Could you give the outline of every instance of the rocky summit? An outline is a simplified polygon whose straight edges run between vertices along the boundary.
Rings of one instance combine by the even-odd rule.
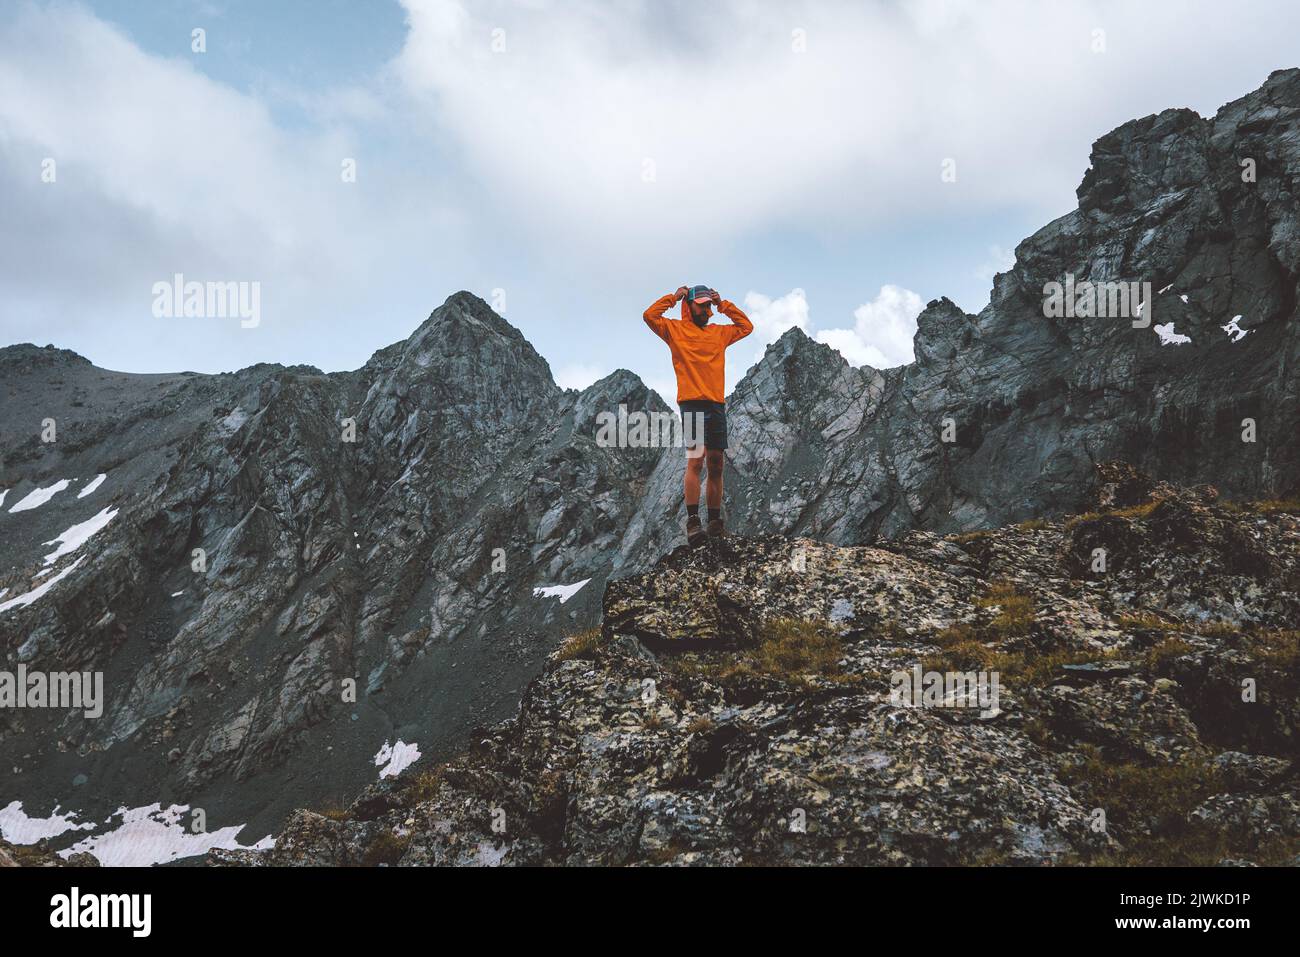
[[[0,671],[102,675],[103,709],[5,708],[0,714],[0,827],[65,852],[140,863],[102,831],[148,824],[174,833],[180,857],[213,850],[182,827],[200,809],[222,847],[246,846],[288,825],[271,857],[282,860],[1076,861],[1159,853],[1271,855],[1296,803],[1278,759],[1294,741],[1294,693],[1279,690],[1296,621],[1294,515],[1282,509],[1236,507],[1131,476],[1104,482],[1114,500],[1089,502],[1096,462],[1123,461],[1178,488],[1212,484],[1227,501],[1287,502],[1300,493],[1300,275],[1300,70],[1285,70],[1208,118],[1177,108],[1130,122],[1096,140],[1075,208],[1025,240],[978,315],[938,298],[919,315],[912,363],[891,370],[855,366],[795,328],[770,345],[729,397],[728,527],[739,536],[714,551],[682,553],[681,450],[599,442],[602,415],[668,411],[635,375],[621,369],[581,391],[563,390],[521,332],[470,292],[454,293],[411,333],[351,372],[263,364],[219,375],[114,373],[53,345],[0,348]],[[891,673],[916,667],[918,695],[933,695],[927,673],[1000,673],[996,707],[904,709],[886,702]],[[1066,282],[1147,287],[1122,315],[1048,308],[1048,288]],[[1151,793],[1202,822],[1178,852]],[[568,635],[563,661],[532,682]],[[1245,678],[1257,682],[1255,702],[1240,701]]]
[[[457,759],[368,788],[345,810],[296,812],[269,852],[215,852],[219,863],[460,865],[1300,863],[1300,512],[1300,503],[1230,504],[1212,486],[1186,490],[1152,482],[1127,466],[1102,467],[1095,510],[1066,519],[942,537],[921,531],[876,546],[836,546],[807,539],[735,538],[669,554],[651,571],[606,585],[601,627],[572,636],[525,693],[517,715],[484,733]]]

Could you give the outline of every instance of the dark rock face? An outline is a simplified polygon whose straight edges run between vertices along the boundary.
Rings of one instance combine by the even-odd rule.
[[[452,296],[407,341],[383,350],[357,372],[325,376],[315,369],[259,366],[231,375],[130,376],[99,370],[71,354],[23,346],[3,351],[8,500],[1,517],[10,565],[0,581],[10,598],[34,589],[51,538],[108,507],[117,513],[86,545],[52,566],[61,571],[82,555],[82,563],[46,597],[0,613],[0,634],[10,668],[105,670],[105,716],[87,721],[78,713],[5,710],[0,730],[3,764],[17,770],[4,797],[108,812],[123,804],[183,801],[242,822],[264,809],[263,832],[295,803],[345,799],[375,777],[372,755],[403,734],[429,756],[463,740],[472,725],[505,717],[559,635],[593,619],[610,562],[658,452],[598,447],[592,421],[606,409],[667,410],[632,374],[619,371],[580,393],[556,388],[545,362],[514,328],[473,295]],[[76,482],[38,509],[12,514],[6,510],[31,490],[63,478]],[[534,588],[591,581],[568,600],[534,596]],[[37,438],[44,417],[55,418],[59,437],[51,444]],[[75,496],[99,472],[108,478],[82,500]],[[77,774],[89,775],[89,785],[70,793]],[[354,419],[355,442],[343,437]]]
[[[1300,509],[1225,507],[1168,486],[1138,508],[945,538],[918,531],[883,546],[840,547],[805,539],[733,539],[692,551],[683,546],[649,572],[607,585],[602,632],[571,644],[527,691],[517,716],[489,731],[465,756],[368,790],[342,815],[296,814],[271,852],[218,854],[224,863],[323,864],[889,864],[1285,862],[1300,850],[1296,757],[1300,710]],[[972,699],[967,685],[922,701],[894,697],[900,678],[919,672],[951,675],[982,671],[1001,677],[996,701]],[[1092,526],[1123,528],[1108,571],[1078,575],[1067,567]],[[1248,570],[1224,561],[1223,541],[1250,541],[1258,558]]]
[[[1094,462],[1120,458],[1169,483],[1213,483],[1228,499],[1289,497],[1300,487],[1296,274],[1300,250],[1300,70],[1287,70],[1208,120],[1181,109],[1134,121],[1097,140],[1076,209],[1025,240],[979,316],[937,299],[919,316],[913,364],[890,370],[855,368],[796,329],[775,342],[729,398],[728,526],[748,536],[783,536],[766,546],[736,545],[747,578],[722,577],[678,555],[647,580],[639,578],[682,541],[679,449],[604,447],[595,437],[601,413],[668,411],[634,375],[620,370],[580,393],[558,389],[543,360],[516,329],[469,293],[454,294],[411,335],[348,374],[263,364],[225,375],[128,375],[101,370],[69,351],[23,345],[0,350],[0,442],[6,498],[0,509],[0,642],[6,669],[103,670],[107,699],[102,719],[67,711],[0,711],[0,763],[12,783],[0,796],[45,815],[59,802],[95,817],[125,806],[183,802],[205,808],[213,824],[249,822],[248,841],[279,825],[290,807],[343,802],[374,779],[370,759],[386,741],[417,741],[428,763],[459,750],[476,726],[507,718],[561,635],[595,623],[607,579],[606,626],[643,648],[748,648],[772,618],[760,558],[798,538],[858,547],[920,529],[943,534],[1065,514],[1088,504]],[[1223,574],[1258,581],[1273,566],[1254,529],[1224,518],[1201,492],[1164,498],[1141,527],[1113,515],[1061,532],[1060,576],[1085,577],[1096,546],[1111,549],[1115,574],[1133,574],[1141,546],[1215,556]],[[879,553],[927,564],[899,571],[932,606],[925,621],[951,621],[980,578],[965,545],[913,536],[907,549]],[[1128,318],[1045,318],[1043,285],[1074,278],[1151,282],[1155,324],[1137,330]],[[989,825],[988,854],[1083,853],[1059,822],[1074,812],[1043,773],[1031,771],[1022,836]],[[829,604],[798,612],[836,622],[847,606],[900,622],[876,558],[850,550],[860,575],[826,585]],[[1119,469],[1098,486],[1096,508],[1149,503],[1159,483]],[[1261,708],[1236,732],[1249,752],[1291,734],[1293,719]],[[47,562],[62,532],[108,516],[89,542]],[[912,715],[916,747],[944,750],[948,728]],[[1230,619],[1275,599],[1245,590],[1214,613]],[[609,686],[654,676],[655,662],[636,653]],[[32,491],[71,483],[35,510],[9,511]],[[1216,658],[1196,681],[1217,690],[1232,670]],[[568,665],[545,678],[582,691],[585,672]],[[965,769],[1007,759],[974,742]],[[1185,582],[1142,600],[1182,607]],[[533,589],[588,582],[564,603]],[[1153,326],[1167,324],[1191,343],[1165,345]],[[535,854],[554,857],[545,826],[537,825]],[[1242,442],[1244,418],[1255,420],[1256,442]],[[570,717],[595,723],[611,715],[577,710]],[[57,424],[57,440],[42,441],[45,419]],[[717,591],[709,604],[679,598]],[[700,743],[707,763],[720,745]]]

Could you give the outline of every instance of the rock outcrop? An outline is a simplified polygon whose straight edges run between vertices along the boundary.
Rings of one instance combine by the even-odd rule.
[[[98,860],[92,855],[85,853],[72,854],[65,858],[57,854],[42,842],[32,845],[16,845],[0,840],[0,868],[23,867],[100,867]]]
[[[607,584],[602,627],[571,640],[526,692],[517,715],[487,732],[460,758],[368,789],[343,813],[297,812],[267,853],[217,852],[220,863],[310,864],[881,864],[1294,863],[1300,859],[1300,629],[1300,503],[1229,504],[1210,488],[1182,491],[1107,465],[1099,490],[1146,485],[1148,494],[1127,507],[962,536],[912,532],[893,542],[852,548],[769,536],[677,549],[649,572]]]

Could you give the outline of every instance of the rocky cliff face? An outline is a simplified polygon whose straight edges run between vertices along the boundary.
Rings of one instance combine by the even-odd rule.
[[[666,406],[631,373],[617,372],[580,393],[561,390],[524,337],[475,296],[456,293],[410,336],[349,374],[263,365],[224,375],[126,375],[99,369],[69,351],[21,345],[0,350],[0,539],[0,644],[7,669],[104,671],[107,699],[100,719],[65,710],[0,711],[0,761],[9,779],[0,806],[21,799],[25,815],[49,815],[59,803],[97,821],[121,806],[201,806],[214,824],[249,823],[245,843],[277,825],[290,807],[346,801],[372,780],[381,747],[417,744],[426,764],[456,752],[475,726],[505,718],[562,635],[596,623],[606,581],[643,574],[681,541],[680,451],[605,447],[596,441],[596,416],[619,408],[662,413]],[[1178,483],[1213,482],[1234,499],[1290,496],[1300,484],[1295,263],[1300,259],[1300,70],[1285,71],[1208,120],[1178,109],[1129,123],[1097,141],[1076,209],[1024,241],[982,313],[968,316],[947,300],[933,301],[919,317],[914,363],[894,370],[855,368],[796,329],[775,342],[730,396],[729,523],[739,533],[862,547],[918,528],[951,533],[1064,514],[1083,504],[1094,462],[1118,457]],[[1153,323],[1136,329],[1128,318],[1045,318],[1043,284],[1075,280],[1151,282]],[[738,545],[742,567],[759,560],[747,550],[785,545]],[[935,606],[925,620],[951,620],[957,609]],[[570,668],[546,680],[577,681]],[[1241,440],[1249,417],[1256,441]]]
[[[572,639],[527,691],[517,715],[489,732],[459,759],[368,789],[342,814],[296,813],[270,852],[218,854],[225,863],[322,864],[948,864],[1300,862],[1300,782],[1295,759],[1300,720],[1300,505],[1220,505],[1215,489],[1176,490],[1110,466],[1100,490],[1111,507],[1068,520],[944,537],[920,531],[877,546],[840,547],[801,538],[736,539],[694,550],[681,546],[648,573],[608,584],[601,629]],[[1109,563],[1098,571],[1096,548],[1107,548]]]
[[[4,711],[0,745],[13,776],[3,796],[46,811],[57,801],[92,818],[124,806],[190,804],[227,823],[277,821],[297,791],[315,801],[344,798],[375,777],[374,754],[403,738],[430,755],[462,739],[473,724],[505,717],[559,635],[594,616],[609,563],[654,464],[653,452],[598,447],[593,409],[664,410],[663,403],[631,374],[617,372],[580,393],[556,388],[546,364],[514,328],[474,296],[457,293],[404,342],[382,351],[358,372],[326,376],[313,369],[258,366],[232,375],[135,376],[106,372],[69,353],[23,346],[2,351],[7,486],[0,606],[64,575],[48,593],[0,611],[0,630],[9,670],[104,670],[107,702],[101,719],[65,711]],[[50,562],[52,540],[87,521],[99,527],[85,545]],[[70,483],[37,508],[8,511],[34,491],[66,480]],[[535,589],[584,583],[571,597],[536,595]],[[55,441],[39,437],[45,418],[55,420]]]
[[[729,510],[732,524],[749,533],[801,534],[848,545],[917,527],[950,532],[1069,512],[1082,504],[1094,463],[1116,457],[1180,482],[1213,481],[1234,497],[1270,496],[1295,490],[1300,482],[1300,332],[1296,310],[1300,234],[1300,69],[1275,72],[1261,88],[1204,119],[1184,108],[1132,121],[1096,141],[1075,209],[1019,244],[1012,270],[997,276],[989,306],[973,316],[944,298],[930,303],[918,318],[914,363],[894,370],[851,369],[838,353],[791,329],[737,387],[728,402],[732,441]],[[1078,282],[1149,282],[1153,300],[1146,329],[1120,318],[1046,318],[1044,284],[1065,282],[1068,273]],[[660,517],[677,509],[676,462],[663,461],[620,557],[632,568],[672,545]],[[1255,421],[1256,442],[1243,443],[1243,419]]]

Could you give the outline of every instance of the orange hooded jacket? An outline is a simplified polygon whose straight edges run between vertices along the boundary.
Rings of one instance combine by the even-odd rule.
[[[676,301],[674,292],[655,301],[643,314],[644,322],[669,345],[678,386],[677,401],[705,400],[720,403],[725,402],[725,348],[751,333],[754,327],[747,316],[732,302],[723,300],[718,310],[732,320],[732,325],[710,324],[700,327],[691,318],[688,301],[681,300],[681,319],[670,319],[664,314]]]

